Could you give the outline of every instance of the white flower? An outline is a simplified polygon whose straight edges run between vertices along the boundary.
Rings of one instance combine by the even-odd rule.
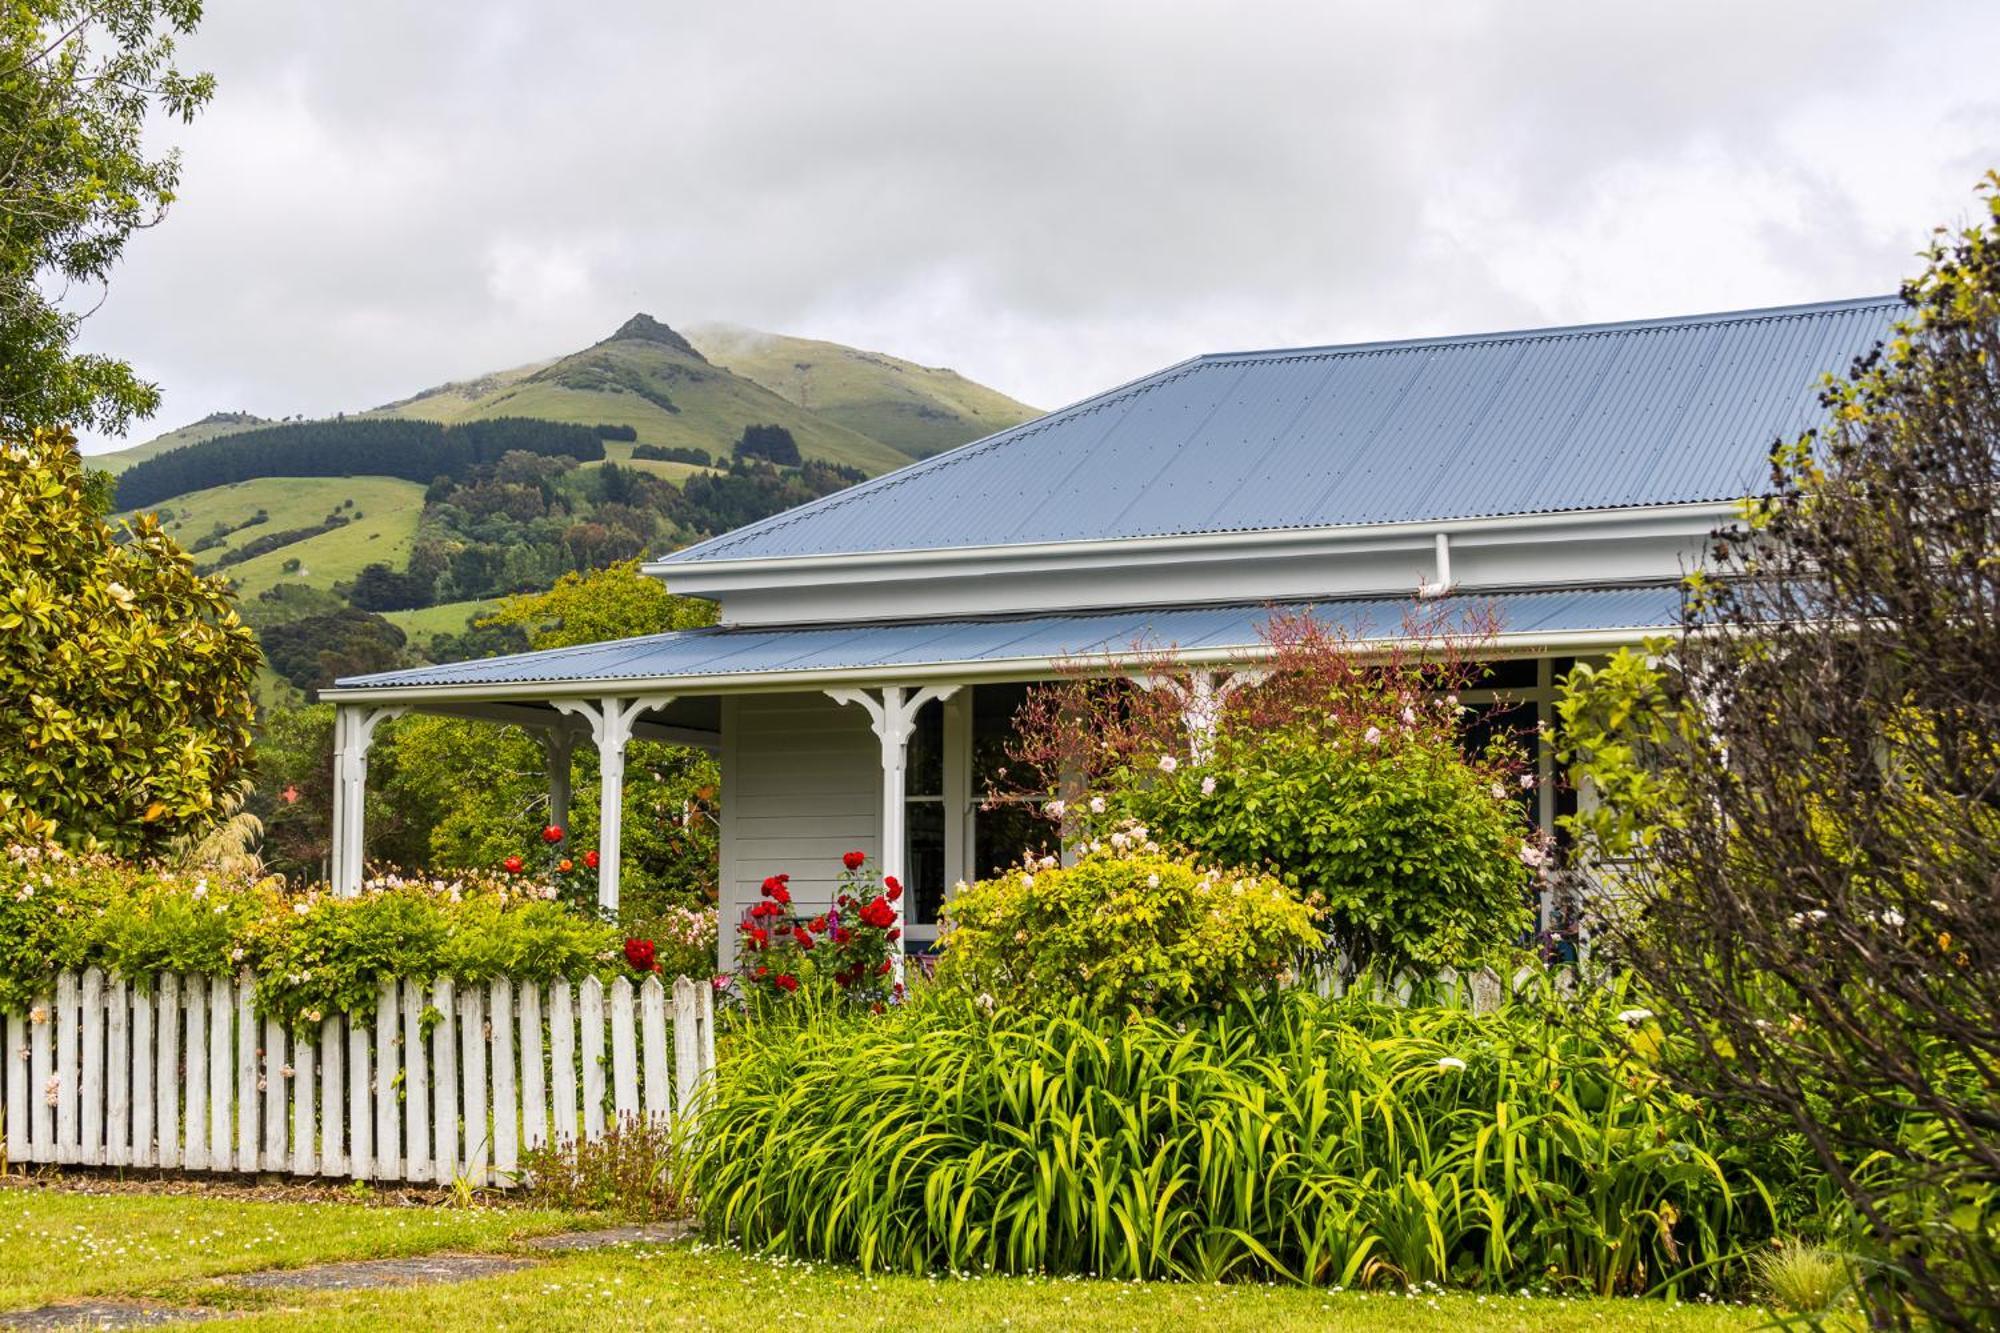
[[[1459,697],[1454,693],[1450,693],[1445,696],[1444,701],[1445,705],[1450,708],[1456,708],[1459,704]]]
[[[244,960],[245,952],[243,948],[237,947],[232,950],[230,958],[233,963],[240,963]]]
[[[1110,844],[1114,849],[1123,850],[1127,845],[1129,840],[1126,834],[1121,831],[1114,831],[1110,836]]]
[[[1380,728],[1372,725],[1366,731],[1363,738],[1366,743],[1373,745],[1380,743],[1382,733]]]
[[[192,896],[198,899],[206,897],[207,893],[207,885],[205,880],[198,880],[192,891]]]
[[[1886,909],[1879,914],[1879,919],[1882,924],[1892,929],[1897,929],[1905,924],[1905,919],[1900,912],[1893,909]]]
[[[1066,805],[1064,801],[1059,799],[1050,801],[1044,805],[1044,813],[1052,818],[1062,818],[1066,811]]]
[[[1644,1008],[1632,1008],[1621,1011],[1617,1016],[1617,1021],[1629,1025],[1633,1025],[1654,1018],[1653,1012]]]
[[[1519,784],[1524,789],[1532,789],[1535,785],[1536,780],[1533,774],[1524,773],[1519,776]]]
[[[1023,887],[1032,887],[1035,882],[1035,878],[1033,874],[1023,872],[1022,880]]]
[[[1105,804],[1104,799],[1100,796],[1092,796],[1088,802],[1088,808],[1092,814],[1102,814],[1105,809]]]
[[[1437,1062],[1437,1068],[1441,1070],[1463,1070],[1467,1067],[1465,1061],[1456,1057],[1447,1056],[1440,1058]]]
[[[1490,787],[1490,792],[1494,800],[1504,800],[1508,797],[1504,785],[1498,782],[1493,782]]]
[[[977,998],[977,1003],[981,1009],[990,1012],[995,1008],[996,1002],[994,997],[989,993],[981,993]]]
[[[309,904],[302,902],[298,902],[293,905],[293,910],[296,915],[304,916],[308,914],[310,910]]]
[[[1411,707],[1407,706],[1402,710],[1401,719],[1405,726],[1411,726],[1415,724],[1416,720],[1416,715],[1415,710]]]
[[[1157,889],[1160,884],[1160,876],[1155,872],[1147,877],[1147,887]]]
[[[1541,866],[1545,859],[1545,853],[1541,848],[1532,843],[1524,843],[1521,847],[1518,854],[1520,861],[1527,867],[1533,868]]]
[[[1158,768],[1164,773],[1173,773],[1178,767],[1178,759],[1169,753],[1160,757],[1158,761]]]

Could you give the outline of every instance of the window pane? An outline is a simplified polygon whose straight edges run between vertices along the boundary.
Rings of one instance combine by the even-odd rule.
[[[937,923],[945,889],[944,805],[938,801],[914,801],[906,804],[906,906],[910,924],[930,925]]]
[[[941,797],[943,793],[943,704],[934,699],[919,710],[907,748],[905,787],[906,795]]]
[[[982,806],[975,810],[974,874],[976,878],[987,878],[1020,862],[1024,854],[1031,852],[1038,856],[1060,854],[1060,829],[1054,821],[1042,815],[1034,805],[1024,802],[1003,802],[990,807]]]
[[[1024,684],[977,685],[973,693],[972,792],[975,799],[984,799],[989,793],[1019,791],[1025,787],[1040,790],[1042,786],[1036,776],[1010,765],[1006,751],[1014,736],[1014,718],[1032,686]]]

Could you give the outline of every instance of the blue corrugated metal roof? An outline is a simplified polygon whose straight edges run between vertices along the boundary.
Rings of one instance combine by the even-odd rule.
[[[890,680],[898,669],[1043,661],[1108,654],[1255,648],[1274,610],[1269,604],[1154,608],[1028,617],[771,628],[710,628],[341,679],[336,687],[440,687],[535,683],[700,680],[711,677],[774,676],[880,668]],[[1675,624],[1679,602],[1678,585],[1660,584],[1469,595],[1420,604],[1426,623],[1463,624],[1490,609],[1503,636],[1519,636],[1584,631],[1642,632]],[[1288,605],[1285,610],[1311,609],[1319,621],[1357,640],[1399,637],[1415,604],[1407,597],[1332,600]]]
[[[1841,370],[1887,333],[1900,304],[1885,297],[1736,313],[1461,337],[1201,357],[1097,397],[666,557],[672,563],[1415,521],[1735,499],[1762,486],[1768,445],[1813,423],[1821,373]]]

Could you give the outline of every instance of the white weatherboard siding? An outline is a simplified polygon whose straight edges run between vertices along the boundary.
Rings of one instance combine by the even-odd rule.
[[[822,693],[737,696],[723,699],[721,867],[721,966],[727,971],[736,965],[736,926],[744,909],[758,901],[764,877],[787,872],[796,903],[803,908],[824,909],[837,891],[841,854],[857,848],[878,859],[882,777],[880,746],[862,709],[841,707]]]

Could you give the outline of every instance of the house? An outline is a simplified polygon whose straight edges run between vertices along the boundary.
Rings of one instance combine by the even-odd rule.
[[[1887,334],[1899,303],[1879,297],[1733,313],[1496,334],[1200,356],[1019,426],[651,562],[646,571],[721,607],[715,628],[343,679],[325,695],[337,704],[335,888],[358,888],[363,856],[362,803],[369,739],[380,720],[411,708],[527,726],[545,740],[557,821],[564,819],[571,747],[594,743],[603,775],[600,899],[616,904],[623,748],[632,736],[684,741],[718,751],[722,770],[721,889],[725,923],[754,901],[764,876],[785,870],[802,903],[830,898],[840,852],[861,847],[909,884],[907,934],[913,946],[932,939],[946,886],[1012,860],[1051,831],[1030,809],[978,801],[1027,684],[1077,666],[1131,671],[1137,648],[1174,649],[1190,674],[1176,685],[1197,711],[1267,650],[1258,630],[1274,604],[1305,606],[1362,642],[1396,637],[1415,597],[1444,613],[1489,606],[1499,618],[1492,686],[1521,720],[1550,721],[1554,683],[1574,659],[1633,643],[1676,621],[1678,578],[1702,559],[1708,535],[1766,480],[1768,447],[1815,422],[1819,382]],[[1542,783],[1538,819],[1555,818],[1560,784]]]

